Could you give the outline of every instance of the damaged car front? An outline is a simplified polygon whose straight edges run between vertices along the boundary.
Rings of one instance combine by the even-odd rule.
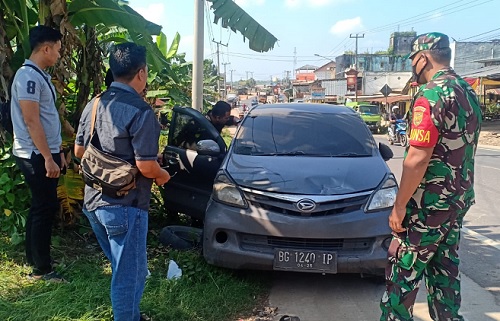
[[[325,273],[359,273],[382,274],[385,266],[387,249],[391,238],[388,219],[398,188],[396,180],[385,163],[392,155],[389,148],[382,144],[379,148],[358,114],[346,107],[317,104],[277,104],[273,105],[259,105],[250,112],[241,125],[215,180],[212,195],[205,214],[203,239],[204,256],[207,262],[219,266],[236,269],[249,269],[280,270]]]

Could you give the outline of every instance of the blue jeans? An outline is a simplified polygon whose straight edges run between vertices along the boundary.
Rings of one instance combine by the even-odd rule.
[[[33,266],[33,274],[40,275],[46,274],[52,271],[50,248],[53,223],[60,206],[57,196],[57,192],[58,178],[46,178],[45,159],[41,154],[36,154],[33,152],[30,159],[15,157],[18,166],[25,177],[25,180],[31,192],[31,204],[26,223],[26,231],[25,246],[27,263]],[[51,154],[57,165],[61,164],[60,153]]]
[[[144,290],[146,277],[148,272],[147,267],[146,241],[148,226],[148,212],[137,208],[117,205],[100,207],[94,211],[83,210],[89,220],[93,230],[104,253],[111,263],[112,269],[111,292],[111,299],[114,317],[114,321],[136,321],[140,320],[139,304]]]

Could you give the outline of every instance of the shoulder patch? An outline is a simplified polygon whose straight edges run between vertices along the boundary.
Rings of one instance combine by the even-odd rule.
[[[412,116],[412,121],[410,133],[409,142],[411,146],[428,147],[434,147],[438,140],[439,133],[437,128],[434,124],[431,115],[431,108],[428,99],[424,97],[419,97],[415,102],[413,107]]]

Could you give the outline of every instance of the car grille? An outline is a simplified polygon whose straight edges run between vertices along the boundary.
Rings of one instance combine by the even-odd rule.
[[[301,216],[316,217],[340,214],[352,212],[362,209],[365,203],[367,202],[370,195],[360,195],[349,197],[329,200],[327,199],[317,203],[315,210],[308,212],[302,212],[295,206],[296,202],[295,199],[300,199],[295,195],[294,200],[288,199],[279,194],[274,195],[269,193],[267,194],[253,193],[246,189],[244,192],[245,197],[252,206],[263,209],[263,210],[292,216]],[[302,198],[308,198],[306,195]]]
[[[334,251],[345,254],[352,253],[364,253],[369,252],[375,242],[375,238],[332,239],[322,239],[300,238],[265,236],[246,234],[240,234],[240,247],[245,250],[262,252],[273,253],[276,248],[288,248],[298,250],[311,250]]]

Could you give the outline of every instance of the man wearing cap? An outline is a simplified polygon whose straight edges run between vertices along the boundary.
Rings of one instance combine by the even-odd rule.
[[[433,320],[464,320],[459,311],[461,302],[458,249],[459,237],[464,215],[475,202],[473,185],[474,181],[474,160],[482,119],[478,99],[471,87],[450,68],[451,53],[448,36],[435,32],[417,36],[412,45],[412,51],[407,57],[411,59],[414,81],[421,85],[408,114],[410,137],[404,160],[400,186],[393,209],[389,217],[389,224],[394,233],[388,252],[388,264],[386,268],[386,290],[381,301],[382,316],[379,320],[413,320],[412,312],[419,284],[425,273],[430,315]]]

